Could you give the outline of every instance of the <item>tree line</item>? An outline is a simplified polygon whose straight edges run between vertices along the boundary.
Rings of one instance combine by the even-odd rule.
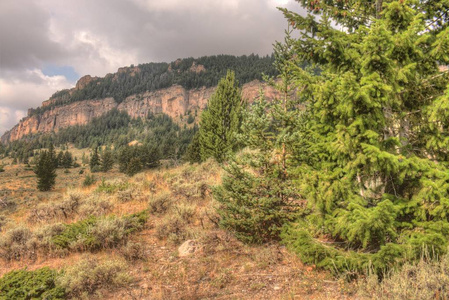
[[[228,55],[208,56],[197,58],[188,58],[169,63],[154,63],[140,64],[137,66],[139,71],[135,72],[132,68],[124,69],[127,71],[107,75],[103,78],[96,79],[88,84],[82,89],[69,93],[69,90],[58,91],[49,98],[56,101],[52,104],[32,110],[32,114],[40,114],[57,106],[88,99],[102,99],[108,97],[113,97],[116,102],[120,103],[127,97],[131,95],[170,87],[174,84],[178,84],[187,89],[216,86],[221,77],[225,76],[227,68],[234,70],[237,78],[241,85],[256,79],[262,80],[262,73],[272,76],[276,74],[276,70],[273,66],[273,56],[262,56],[251,54],[252,55],[236,56]],[[204,66],[204,71],[200,72],[191,71],[190,68],[194,65],[200,65]]]

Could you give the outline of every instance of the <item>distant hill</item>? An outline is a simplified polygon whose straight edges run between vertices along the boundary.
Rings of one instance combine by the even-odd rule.
[[[257,96],[260,88],[264,89],[268,97],[274,97],[275,91],[261,82],[263,73],[272,76],[276,75],[272,56],[259,57],[258,55],[240,56],[221,55],[196,58],[179,59],[170,63],[151,63],[119,68],[115,74],[108,74],[102,78],[86,75],[79,80],[74,88],[56,92],[37,109],[29,109],[28,116],[23,119],[15,126],[1,137],[1,142],[5,144],[38,134],[56,132],[68,127],[89,124],[94,118],[98,118],[114,109],[125,112],[132,118],[146,118],[148,113],[157,114],[163,113],[174,119],[189,119],[190,123],[197,123],[196,116],[206,105],[208,100],[220,78],[224,76],[229,68],[234,70],[237,78],[242,87],[244,98],[251,99]]]

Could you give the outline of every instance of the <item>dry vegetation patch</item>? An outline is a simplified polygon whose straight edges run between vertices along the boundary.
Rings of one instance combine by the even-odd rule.
[[[198,165],[183,165],[175,168],[154,170],[138,174],[131,178],[111,177],[98,180],[89,187],[82,187],[83,176],[74,170],[70,173],[78,184],[68,190],[59,190],[48,193],[35,193],[36,198],[27,205],[20,201],[16,210],[5,218],[16,220],[24,224],[16,228],[5,230],[0,236],[0,257],[7,264],[0,273],[27,266],[31,269],[46,266],[66,270],[62,284],[70,297],[85,298],[99,298],[99,293],[104,293],[100,298],[117,299],[301,299],[307,298],[324,299],[346,298],[347,294],[336,281],[330,280],[325,273],[317,272],[302,265],[299,259],[278,245],[250,246],[241,243],[230,234],[218,228],[219,220],[211,194],[211,187],[220,183],[221,168],[211,161]],[[148,215],[144,226],[131,226],[129,217],[140,212]],[[196,247],[186,255],[179,256],[178,247],[188,240]],[[79,258],[79,252],[90,252],[88,260],[73,265]],[[118,262],[104,262],[111,257]],[[111,273],[121,274],[116,279]]]

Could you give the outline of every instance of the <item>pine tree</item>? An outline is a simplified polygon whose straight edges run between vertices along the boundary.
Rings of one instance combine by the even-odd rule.
[[[82,164],[85,165],[89,163],[89,159],[88,158],[83,151],[81,162],[82,160]]]
[[[112,168],[114,164],[114,160],[112,152],[109,148],[107,148],[102,152],[101,159],[101,168],[102,172],[106,172],[112,169]]]
[[[63,166],[61,165],[63,164],[64,152],[62,151],[60,151],[57,156],[57,167]]]
[[[235,136],[240,126],[241,120],[241,108],[242,104],[241,91],[235,78],[235,73],[228,70],[226,77],[221,79],[216,90],[209,100],[207,108],[202,113],[200,125],[200,134],[199,138],[201,158],[203,161],[211,157],[215,158],[219,162],[223,162],[229,154],[235,151],[238,146]]]
[[[293,220],[298,209],[297,201],[299,196],[293,182],[294,178],[292,171],[294,154],[293,146],[300,132],[300,126],[304,119],[303,113],[297,104],[292,83],[292,74],[286,62],[292,59],[292,48],[288,38],[285,44],[277,43],[275,48],[276,60],[276,66],[280,74],[278,80],[271,82],[279,92],[279,96],[270,103],[266,102],[263,94],[252,106],[243,112],[243,122],[237,139],[240,144],[247,147],[244,151],[232,159],[229,165],[224,167],[227,173],[224,177],[222,185],[214,189],[214,197],[220,204],[219,211],[222,227],[232,231],[241,240],[252,243],[261,243],[279,239],[281,228],[289,221]]]
[[[54,147],[53,143],[50,140],[49,142],[49,146],[48,154],[49,160],[53,163],[53,167],[55,170],[58,166],[58,160]]]
[[[40,153],[39,158],[34,171],[38,178],[38,186],[37,186],[40,191],[50,191],[55,184],[56,174],[56,170],[55,157],[51,153],[53,152],[44,150],[44,151]]]
[[[304,17],[284,9],[284,14],[299,33],[295,59],[309,62],[313,67],[309,70],[302,70],[295,64],[289,64],[299,86],[303,88],[301,95],[306,104],[309,117],[309,139],[305,144],[312,159],[298,167],[300,186],[308,201],[308,216],[286,231],[284,237],[286,242],[301,255],[303,261],[334,270],[348,269],[361,270],[370,267],[380,271],[409,258],[419,258],[424,248],[432,249],[431,254],[439,255],[447,251],[449,230],[449,218],[447,200],[449,196],[449,175],[447,151],[449,145],[448,73],[439,73],[438,64],[449,64],[449,31],[447,23],[449,5],[447,1],[313,1],[301,0],[302,5],[311,12],[320,13],[322,21],[318,21],[311,15]],[[343,25],[345,29],[341,31],[334,23]]]
[[[98,152],[98,147],[95,147],[93,152],[91,156],[90,162],[89,163],[91,171],[94,172],[98,171],[100,166],[100,158]]]
[[[132,157],[134,158],[131,158],[127,166],[127,168],[125,172],[128,176],[132,176],[141,171],[143,168],[141,160],[137,157]]]
[[[73,159],[72,155],[69,151],[65,151],[62,158],[61,165],[64,168],[71,168],[73,164]]]
[[[192,139],[192,140],[187,149],[184,158],[184,160],[189,162],[192,163],[197,163],[201,162],[201,156],[200,149],[201,149],[199,141],[199,132],[197,132]]]

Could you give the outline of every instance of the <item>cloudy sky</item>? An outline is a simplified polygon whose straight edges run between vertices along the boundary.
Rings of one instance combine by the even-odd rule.
[[[276,7],[288,7],[297,11],[298,4],[292,0],[26,0],[0,0],[0,134],[9,129],[25,116],[28,108],[39,106],[43,100],[48,99],[55,91],[72,87],[80,77],[87,74],[101,76],[116,71],[119,67],[135,64],[151,62],[169,62],[179,58],[219,54],[231,54],[238,55],[256,53],[262,55],[271,53],[273,41],[282,40],[287,23]]]

